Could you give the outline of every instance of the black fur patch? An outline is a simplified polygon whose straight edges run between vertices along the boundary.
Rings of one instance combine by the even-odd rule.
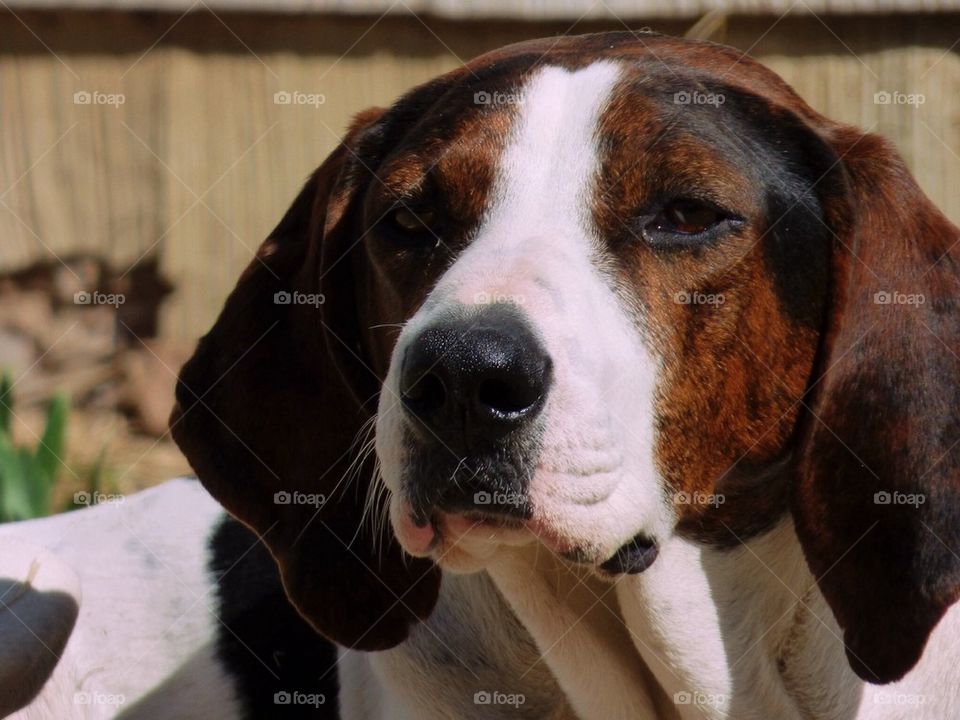
[[[337,720],[339,716],[337,699],[338,685],[335,667],[337,653],[335,645],[320,635],[297,613],[284,594],[276,564],[266,548],[249,529],[231,518],[226,518],[215,530],[210,540],[211,559],[209,569],[217,586],[218,614],[221,621],[217,629],[217,656],[232,678],[245,709],[245,720],[272,720],[276,718],[310,718],[314,720]],[[324,699],[323,704],[315,704],[321,695]]]

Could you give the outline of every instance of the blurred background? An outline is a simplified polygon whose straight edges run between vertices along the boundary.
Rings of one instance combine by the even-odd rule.
[[[490,49],[532,37],[642,28],[715,40],[745,50],[780,73],[812,106],[827,115],[886,135],[896,142],[926,192],[954,222],[960,222],[960,2],[920,0],[595,0],[146,0],[0,0],[0,369],[6,378],[0,389],[0,521],[83,505],[188,472],[188,466],[165,432],[176,373],[197,339],[210,325],[239,273],[295,195],[304,179],[333,147],[353,114],[371,105],[387,105],[403,91]]]

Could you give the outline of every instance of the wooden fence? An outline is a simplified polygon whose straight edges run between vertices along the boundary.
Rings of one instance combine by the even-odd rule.
[[[490,48],[532,36],[624,28],[620,21],[560,22],[463,22],[411,17],[309,16],[199,13],[186,15],[101,12],[0,12],[0,274],[46,260],[93,252],[120,269],[152,256],[176,288],[162,310],[161,335],[192,340],[208,327],[241,268],[290,202],[303,180],[333,146],[352,114],[370,105],[388,103],[402,91]],[[815,107],[830,116],[884,133],[896,141],[927,193],[956,221],[960,221],[960,62],[955,44],[960,34],[960,14],[937,15],[732,17],[722,40],[749,51],[784,76]],[[278,91],[323,95],[316,104],[286,105],[273,102]],[[876,103],[875,92],[923,96],[923,104]],[[682,34],[690,22],[651,22],[630,25]]]

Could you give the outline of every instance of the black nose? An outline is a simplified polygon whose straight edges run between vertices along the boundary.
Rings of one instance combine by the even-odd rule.
[[[520,315],[512,307],[492,305],[471,316],[436,323],[424,329],[410,343],[403,358],[400,383],[403,408],[427,428],[427,440],[431,434],[459,454],[476,452],[529,423],[543,407],[551,379],[551,360],[541,343]]]

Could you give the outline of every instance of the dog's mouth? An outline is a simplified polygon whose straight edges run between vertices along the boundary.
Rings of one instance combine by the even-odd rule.
[[[499,531],[519,531],[527,528],[527,523],[523,518],[472,510],[463,512],[450,513],[435,511],[425,520],[413,515],[413,523],[418,528],[432,530],[437,540],[448,530],[450,525],[454,525],[462,531],[476,529]]]
[[[480,527],[499,530],[522,530],[526,525],[526,521],[521,518],[510,516],[473,511],[467,511],[460,516],[466,520]]]
[[[398,540],[407,552],[417,557],[431,557],[442,565],[446,559],[464,554],[492,557],[499,545],[516,546],[538,541],[553,554],[570,562],[593,568],[599,574],[607,577],[641,573],[651,566],[658,554],[658,544],[645,533],[638,533],[610,554],[610,549],[583,544],[584,538],[575,539],[549,519],[555,512],[537,512],[526,489],[531,484],[536,464],[522,461],[529,458],[513,447],[502,453],[474,458],[449,467],[451,460],[445,453],[420,453],[408,468],[403,489],[395,495],[391,511]],[[451,479],[445,483],[430,482],[439,477]]]
[[[476,547],[476,543],[492,548],[501,543],[520,544],[536,539],[527,521],[519,517],[474,510],[459,512],[446,512],[438,509],[430,513],[425,519],[408,512],[409,506],[401,501],[399,515],[394,522],[394,531],[406,551],[416,557],[432,557],[439,562],[454,548]]]
[[[644,533],[639,533],[622,545],[610,556],[598,556],[598,552],[576,547],[533,515],[525,517],[470,508],[456,511],[435,510],[426,518],[417,518],[412,514],[407,515],[407,521],[399,527],[406,526],[406,531],[400,531],[402,543],[410,553],[419,556],[443,556],[450,546],[464,541],[479,540],[486,545],[508,544],[513,545],[539,541],[559,557],[576,564],[594,568],[600,575],[608,577],[642,573],[652,565],[659,553],[658,543]]]

